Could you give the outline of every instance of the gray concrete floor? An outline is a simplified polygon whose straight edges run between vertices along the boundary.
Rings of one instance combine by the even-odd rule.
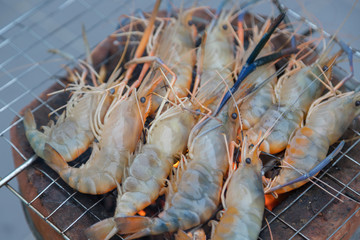
[[[0,132],[4,135],[0,136],[0,150],[1,154],[0,177],[4,177],[13,170],[13,166],[8,128],[16,113],[26,105],[31,100],[53,83],[52,74],[57,73],[61,63],[67,62],[51,55],[46,51],[50,48],[60,48],[76,57],[84,53],[84,49],[80,35],[81,24],[85,24],[90,45],[93,46],[104,38],[115,29],[118,16],[124,13],[131,13],[134,9],[139,8],[150,11],[153,1],[124,1],[108,0],[104,1],[88,0],[70,0],[66,1],[58,0],[54,1],[36,0],[29,1],[23,0],[12,1],[0,0]],[[330,33],[334,33],[349,12],[354,1],[350,0],[343,1],[331,0],[306,0],[302,1],[284,0],[285,4],[321,26]],[[34,239],[24,219],[19,199],[4,186],[0,191],[0,239]],[[339,37],[356,48],[360,50],[360,4],[357,4],[339,33]],[[10,185],[17,190],[17,180],[11,180]],[[114,13],[114,6],[124,6]],[[218,1],[211,1],[211,6],[216,6]],[[357,235],[354,239],[360,239]]]

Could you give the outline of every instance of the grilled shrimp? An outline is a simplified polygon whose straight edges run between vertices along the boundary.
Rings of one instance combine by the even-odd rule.
[[[95,136],[91,126],[91,121],[97,109],[97,106],[101,103],[100,117],[102,120],[111,102],[111,96],[108,95],[105,90],[108,84],[103,84],[97,87],[91,87],[91,90],[86,90],[86,86],[80,82],[79,84],[75,84],[72,88],[77,89],[72,95],[66,106],[66,109],[59,118],[55,124],[51,121],[49,126],[42,126],[44,133],[38,131],[36,125],[34,117],[30,110],[25,112],[24,119],[25,134],[31,146],[37,155],[45,160],[48,165],[52,165],[54,160],[45,151],[47,145],[56,151],[64,161],[68,162],[73,160],[78,157],[87,150],[89,146],[94,140]]]
[[[93,143],[93,151],[87,162],[78,168],[68,166],[61,155],[49,144],[45,144],[44,155],[46,159],[52,159],[50,166],[54,169],[67,184],[80,192],[90,194],[102,194],[114,189],[121,180],[123,174],[124,168],[127,164],[128,159],[130,155],[134,150],[140,137],[144,122],[150,107],[151,101],[151,93],[156,85],[150,81],[146,81],[140,87],[138,92],[134,92],[126,98],[115,99],[112,106],[112,111],[107,113],[104,120],[104,125],[101,130],[101,138],[98,143]]]
[[[320,96],[323,89],[323,85],[322,81],[326,78],[328,78],[331,73],[332,66],[336,58],[336,56],[329,60],[325,60],[324,54],[317,62],[310,66],[303,66],[287,71],[279,80],[276,86],[275,91],[277,102],[267,110],[258,123],[246,132],[251,142],[255,143],[260,132],[264,134],[271,129],[270,135],[268,135],[260,146],[260,150],[272,154],[277,153],[285,149],[291,134],[296,128],[300,126],[313,100]]]
[[[320,163],[325,158],[330,146],[336,142],[340,138],[356,116],[360,114],[360,91],[346,93],[332,97],[312,108],[306,119],[306,124],[302,127],[296,130],[287,147],[283,161],[283,167],[280,171],[279,175],[275,177],[270,189],[266,189],[267,192],[275,191],[277,193],[282,193],[290,191],[303,185],[310,180],[296,182],[287,186],[286,185],[300,176],[304,173],[307,173]]]
[[[257,146],[249,145],[245,139],[242,144],[241,161],[240,166],[231,175],[229,184],[227,189],[223,213],[219,223],[217,223],[212,238],[213,240],[222,239],[257,239],[260,231],[263,217],[265,201],[261,175],[262,163],[259,157],[260,152]]]
[[[177,80],[173,88],[175,93],[179,98],[186,97],[190,88],[192,79],[193,69],[196,61],[195,48],[195,43],[193,39],[191,21],[193,9],[190,9],[179,15],[179,19],[172,22],[165,28],[159,43],[160,46],[157,54],[172,70],[177,76]],[[168,98],[172,101],[176,98],[171,93]]]
[[[168,98],[171,101],[181,98],[186,97],[191,86],[193,70],[196,61],[195,48],[195,43],[192,34],[192,28],[191,21],[193,9],[190,9],[178,15],[178,20],[172,20],[165,28],[162,32],[159,42],[153,45],[158,45],[158,49],[156,52],[156,57],[160,58],[173,72],[177,76],[177,80],[169,93]],[[154,95],[153,100],[151,114],[153,114],[159,107],[163,99]],[[154,91],[158,95],[166,97],[167,88],[161,83]],[[169,84],[165,83],[166,87]]]
[[[188,229],[198,225],[208,220],[216,211],[217,207],[220,202],[220,194],[224,176],[228,170],[227,151],[228,147],[224,140],[224,137],[228,142],[236,140],[236,130],[239,126],[238,116],[228,104],[220,112],[217,119],[212,119],[200,129],[199,133],[194,139],[192,143],[189,147],[189,155],[192,160],[187,164],[186,169],[180,174],[179,181],[173,184],[177,187],[175,192],[167,196],[166,209],[156,218],[140,217],[135,216],[115,218],[114,220],[121,234],[135,233],[127,237],[127,239],[133,239],[148,235],[154,235],[166,232],[173,232],[179,229]]]
[[[188,111],[184,111],[178,107],[174,107],[167,110],[155,120],[148,134],[148,142],[136,156],[128,170],[129,176],[123,181],[123,187],[124,193],[119,196],[115,213],[115,218],[134,214],[147,206],[158,197],[160,189],[164,184],[165,179],[167,178],[176,159],[186,150],[188,137],[192,128],[199,117]],[[217,69],[208,60],[204,67],[203,75],[205,76],[200,84],[204,82],[205,86],[200,88],[198,94],[203,96],[198,101],[203,105],[207,106],[207,97],[214,97],[209,92],[210,86],[214,81],[218,86],[217,99],[211,99],[213,110],[225,89],[225,85],[215,71],[222,72],[222,78],[231,85],[231,69],[229,69],[233,60],[232,47],[229,35],[229,30],[222,28],[225,23],[223,19],[213,29],[208,35],[208,40],[203,48],[207,57],[214,56],[213,60],[217,65]],[[92,239],[108,239],[117,232],[116,223],[113,218],[109,218],[102,221],[89,228],[86,232],[87,236]],[[193,108],[198,109],[198,104],[186,101],[184,105],[188,108]],[[212,49],[217,49],[219,45],[222,47],[223,51],[214,53]],[[222,58],[216,55],[221,54]],[[180,74],[177,79],[181,78]]]
[[[198,56],[198,65],[202,66],[200,74],[200,88],[196,96],[197,100],[206,106],[210,111],[214,111],[220,101],[220,99],[226,89],[226,86],[233,86],[232,74],[234,66],[233,41],[233,36],[230,30],[231,26],[228,19],[231,13],[222,12],[218,19],[214,20],[216,24],[211,24],[207,31],[205,43],[200,48]]]

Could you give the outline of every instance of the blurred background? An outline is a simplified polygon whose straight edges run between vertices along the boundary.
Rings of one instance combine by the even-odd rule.
[[[121,14],[130,14],[139,8],[145,11],[151,11],[155,1],[138,0],[134,1],[112,0],[99,1],[95,0],[56,0],[52,1],[40,0],[22,0],[12,1],[0,0],[0,154],[0,177],[4,177],[14,169],[12,158],[9,131],[11,121],[24,106],[55,82],[54,76],[65,74],[60,65],[67,61],[51,54],[47,50],[55,48],[70,54],[77,58],[83,58],[85,49],[81,35],[81,25],[85,25],[87,36],[91,47],[93,47],[116,29],[118,18]],[[360,3],[353,8],[354,0],[339,1],[335,0],[287,0],[282,2],[288,7],[299,13],[332,34],[339,30],[338,37],[355,48],[360,49]],[[34,239],[26,222],[19,199],[6,187],[1,187],[0,192],[0,239]],[[200,5],[217,6],[219,1],[198,1]],[[17,189],[17,183],[15,179],[9,182],[9,186]],[[264,7],[263,12],[267,13],[270,9]],[[192,2],[186,1],[186,6],[191,6]],[[360,69],[356,69],[358,78]],[[161,8],[165,8],[164,2]],[[353,239],[360,239],[358,236]]]

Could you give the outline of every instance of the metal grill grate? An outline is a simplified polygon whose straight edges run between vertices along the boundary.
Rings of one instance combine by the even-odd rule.
[[[70,0],[66,1],[41,1],[10,23],[0,29],[0,144],[0,149],[5,148],[8,153],[12,147],[29,165],[35,160],[34,156],[28,158],[10,139],[10,129],[15,128],[22,124],[22,117],[17,113],[34,98],[41,103],[35,111],[40,108],[45,107],[53,111],[51,103],[53,96],[44,101],[38,95],[55,83],[66,87],[57,77],[65,74],[64,70],[59,70],[61,64],[69,64],[64,60],[45,51],[56,48],[72,54],[77,59],[84,58],[83,54],[84,50],[81,33],[81,23],[85,24],[87,34],[92,48],[116,28],[118,21],[118,16],[129,13],[140,6],[144,10],[148,11],[152,9],[153,2],[144,1],[125,2],[86,0]],[[329,168],[322,172],[317,178],[333,186],[338,190],[332,192],[336,197],[320,191],[316,184],[309,184],[292,194],[277,208],[273,211],[267,210],[265,215],[271,228],[276,224],[282,226],[284,239],[309,239],[308,230],[317,226],[317,221],[327,210],[335,205],[340,208],[346,208],[349,200],[341,196],[339,192],[360,200],[360,189],[356,184],[360,179],[360,160],[357,154],[359,140],[349,143]],[[116,196],[113,192],[102,196],[86,196],[74,191],[63,183],[50,169],[32,163],[33,168],[40,172],[48,182],[47,186],[30,199],[25,199],[15,185],[15,180],[9,181],[5,186],[23,202],[28,207],[46,221],[50,226],[67,239],[78,230],[78,226],[87,216],[95,222],[112,215],[111,207],[103,210],[108,201],[115,201]],[[316,201],[316,198],[327,198],[326,203],[312,210],[313,214],[309,217],[298,222],[294,222],[298,218],[291,216],[296,205],[306,201]],[[53,208],[51,212],[45,214],[36,207],[40,198],[48,194],[53,194],[54,191],[62,192],[59,201],[53,204]],[[342,217],[337,226],[331,226],[331,233],[325,237],[330,238],[336,236],[337,232],[359,215],[359,209],[356,205],[348,215]],[[54,224],[53,220],[62,212],[63,208],[69,204],[77,206],[71,221],[62,225]],[[354,168],[354,175],[343,177],[338,166]],[[261,239],[269,239],[268,228],[264,223]],[[306,21],[294,12],[290,11],[291,16],[295,19]],[[12,169],[3,168],[1,175],[6,176]],[[11,162],[11,156],[5,155],[4,161]],[[322,196],[310,197],[312,194],[321,192]],[[352,133],[359,137],[359,132],[352,128]],[[9,124],[17,116],[19,120]],[[322,186],[328,189],[323,183],[316,183]],[[340,203],[337,197],[341,198],[344,202]],[[356,52],[355,56],[360,57],[360,53]],[[355,68],[360,69],[357,62]],[[192,4],[187,2],[188,7]]]

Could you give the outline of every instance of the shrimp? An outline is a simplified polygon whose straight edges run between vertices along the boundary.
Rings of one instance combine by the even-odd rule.
[[[275,91],[277,102],[268,109],[262,117],[259,122],[255,124],[252,128],[246,131],[250,141],[251,142],[255,143],[260,132],[265,133],[271,128],[271,133],[266,138],[260,146],[260,150],[272,154],[277,153],[285,149],[290,136],[296,128],[300,126],[313,100],[319,97],[323,89],[323,85],[322,81],[330,76],[333,64],[337,58],[337,54],[329,60],[326,61],[325,54],[319,58],[317,62],[310,66],[305,66],[301,63],[297,63],[301,65],[286,72],[279,80],[276,86]]]
[[[233,35],[230,29],[232,27],[229,22],[228,19],[232,13],[225,14],[225,12],[222,12],[218,19],[212,21],[212,22],[207,30],[205,40],[201,46],[198,56],[198,63],[201,67],[199,74],[200,88],[196,95],[197,100],[203,104],[212,112],[214,111],[219,103],[221,97],[224,93],[226,86],[232,86],[233,84],[232,74],[234,67],[233,40]]]
[[[178,182],[175,183],[176,188],[175,192],[167,196],[166,208],[157,218],[139,217],[134,216],[115,218],[114,220],[120,233],[125,234],[135,233],[127,237],[127,239],[133,239],[148,235],[154,235],[166,232],[173,232],[179,229],[185,230],[193,227],[205,222],[215,213],[220,202],[220,194],[224,176],[226,173],[229,165],[227,159],[228,147],[224,140],[224,136],[228,143],[236,139],[236,130],[239,126],[238,114],[234,113],[234,108],[226,104],[224,108],[219,113],[217,119],[210,119],[207,124],[203,125],[198,134],[189,147],[189,155],[192,160],[187,164],[186,169],[182,172]]]
[[[195,48],[195,43],[192,34],[192,26],[191,22],[192,14],[196,9],[190,9],[182,13],[180,13],[177,20],[173,20],[164,29],[158,42],[153,45],[160,46],[156,52],[156,58],[158,58],[166,64],[177,77],[175,84],[171,88],[172,91],[167,94],[167,88],[160,84],[154,91],[155,95],[163,96],[161,97],[155,96],[153,97],[152,108],[150,115],[152,115],[160,106],[163,97],[167,97],[171,101],[177,101],[178,99],[186,97],[191,86],[193,70],[196,61]],[[165,82],[165,86],[169,85]]]
[[[177,76],[177,80],[173,88],[176,95],[180,98],[186,97],[188,94],[188,90],[190,89],[194,65],[196,60],[195,49],[195,43],[193,39],[191,27],[192,29],[191,21],[193,9],[190,9],[179,15],[178,20],[173,22],[166,27],[161,37],[159,45],[161,46],[158,51],[158,55],[172,70]],[[175,99],[174,94],[169,94],[169,100],[174,101]]]
[[[101,103],[100,117],[102,120],[111,102],[111,97],[105,91],[109,84],[103,84],[97,87],[88,87],[92,90],[86,90],[87,88],[82,80],[86,79],[87,71],[85,71],[82,76],[79,83],[73,85],[72,89],[76,89],[75,90],[66,106],[66,110],[61,115],[55,125],[51,120],[49,126],[43,126],[44,133],[37,130],[36,123],[33,115],[30,110],[25,111],[24,120],[25,134],[31,146],[37,155],[45,160],[48,165],[53,165],[53,160],[51,156],[47,155],[45,149],[47,145],[56,151],[64,161],[69,162],[80,156],[83,152],[87,150],[89,146],[94,140],[95,136],[91,126],[91,120],[97,110],[97,106]],[[76,77],[74,73],[72,77]]]
[[[334,96],[323,102],[313,107],[310,111],[306,119],[306,124],[302,127],[296,130],[287,147],[283,161],[283,167],[280,171],[279,175],[275,177],[271,184],[271,187],[266,189],[266,192],[284,193],[295,189],[303,185],[310,180],[308,179],[288,185],[291,182],[303,174],[308,172],[321,163],[321,160],[325,158],[330,146],[336,142],[340,138],[356,116],[360,114],[360,93],[357,89],[356,91]]]
[[[105,219],[86,230],[87,236],[92,239],[107,239],[114,235],[117,231],[115,218],[134,215],[135,213],[144,208],[157,199],[161,188],[164,184],[165,180],[169,174],[176,159],[186,150],[188,138],[191,130],[198,120],[199,116],[178,107],[173,107],[164,112],[157,118],[154,121],[148,135],[148,142],[136,156],[130,166],[128,171],[129,176],[123,181],[123,188],[124,192],[118,199],[114,218]],[[229,62],[233,61],[232,47],[229,35],[229,30],[223,28],[226,20],[221,20],[208,35],[209,42],[202,46],[205,50],[205,54],[212,54],[216,55],[217,51],[213,54],[211,49],[217,49],[214,44],[220,45],[227,54],[223,52],[219,52],[223,58],[213,58],[217,65],[217,69],[213,67],[209,60],[204,66],[204,72],[205,76],[210,76],[209,70],[213,75],[216,69],[223,72],[223,77],[231,85],[230,75],[232,71],[227,67],[232,66]],[[201,78],[206,79],[206,83],[205,87],[200,88],[198,94],[204,96],[197,101],[202,105],[207,106],[207,97],[213,97],[209,92],[209,87],[214,81],[222,91],[217,91],[219,100],[226,87],[219,79],[221,77],[212,75],[211,78]],[[186,108],[191,109],[201,107],[195,102],[186,101],[184,104]],[[216,103],[216,98],[210,102]],[[177,79],[181,78],[180,74]]]
[[[106,115],[104,121],[104,125],[101,130],[101,138],[98,143],[93,143],[93,151],[87,162],[78,168],[70,167],[58,152],[48,144],[45,144],[44,154],[46,158],[50,156],[53,160],[50,165],[68,185],[82,193],[93,194],[102,194],[114,189],[121,180],[126,165],[131,154],[135,149],[143,128],[143,125],[151,104],[151,93],[157,84],[153,84],[152,78],[148,78],[140,87],[138,92],[134,92],[126,98],[115,99],[115,100]]]
[[[224,207],[224,211],[220,220],[216,225],[212,238],[213,240],[222,239],[257,239],[260,232],[263,217],[265,202],[264,192],[262,184],[262,177],[261,175],[262,163],[259,157],[260,151],[258,150],[258,146],[249,145],[246,139],[242,142],[241,159],[240,166],[231,175],[229,184],[227,189]]]

